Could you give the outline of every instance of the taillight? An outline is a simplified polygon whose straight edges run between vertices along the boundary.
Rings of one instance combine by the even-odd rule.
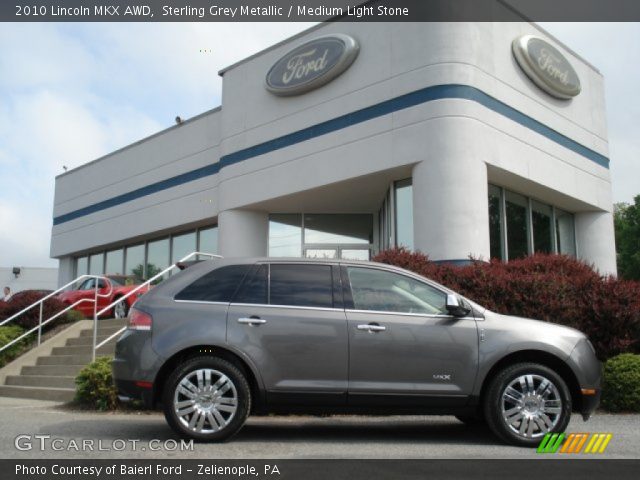
[[[150,331],[152,327],[152,319],[151,315],[136,309],[132,308],[129,314],[127,327],[132,330]]]

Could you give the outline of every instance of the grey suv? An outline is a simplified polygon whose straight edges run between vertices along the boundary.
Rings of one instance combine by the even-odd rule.
[[[162,403],[168,424],[180,435],[206,441],[222,441],[239,431],[250,413],[334,413],[453,414],[465,422],[484,422],[504,441],[521,445],[537,445],[547,432],[563,432],[573,410],[581,413],[585,421],[599,404],[601,366],[587,337],[576,330],[544,322],[496,314],[423,277],[395,267],[368,262],[260,258],[211,260],[190,266],[145,294],[130,312],[128,328],[118,341],[112,370],[121,399],[142,399],[148,407]]]

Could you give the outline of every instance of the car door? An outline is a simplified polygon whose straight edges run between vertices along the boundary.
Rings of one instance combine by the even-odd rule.
[[[342,278],[345,289],[345,302],[349,336],[349,403],[355,405],[376,403],[395,405],[448,406],[465,403],[471,393],[476,376],[478,359],[478,335],[475,318],[456,318],[446,313],[446,292],[413,277],[385,269],[347,265],[342,267]]]
[[[267,392],[267,401],[272,404],[299,404],[338,405],[346,403],[348,351],[347,340],[347,323],[342,301],[342,292],[338,286],[334,288],[334,278],[339,282],[339,267],[328,264],[292,263],[265,263],[256,266],[255,272],[247,277],[229,307],[227,322],[228,342],[241,350],[259,370]]]

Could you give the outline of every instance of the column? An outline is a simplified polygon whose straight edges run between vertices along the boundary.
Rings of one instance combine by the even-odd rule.
[[[254,257],[267,256],[268,228],[268,214],[264,212],[236,209],[219,212],[218,220],[219,252],[223,257]]]
[[[613,222],[613,216],[611,212],[583,212],[575,214],[575,221],[577,252],[577,257],[593,265],[602,275],[617,275],[614,225]]]
[[[433,260],[440,261],[467,262],[470,256],[487,260],[490,256],[488,207],[488,188],[486,164],[475,156],[470,151],[465,154],[463,149],[443,149],[441,157],[423,160],[413,168],[413,186],[414,246],[416,250],[426,254]]]

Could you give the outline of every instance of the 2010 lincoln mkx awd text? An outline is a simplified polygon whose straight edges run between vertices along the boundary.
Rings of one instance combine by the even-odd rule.
[[[493,313],[450,290],[419,275],[387,265],[365,262],[256,258],[251,259],[219,259],[197,263],[161,283],[139,299],[130,313],[128,328],[117,342],[113,371],[120,397],[142,399],[147,406],[162,404],[168,424],[180,435],[206,441],[223,441],[239,431],[250,413],[285,412],[428,414],[452,414],[466,422],[484,422],[504,441],[521,445],[537,445],[546,433],[564,431],[574,410],[587,419],[599,404],[601,367],[590,341],[579,331],[554,324]]]

